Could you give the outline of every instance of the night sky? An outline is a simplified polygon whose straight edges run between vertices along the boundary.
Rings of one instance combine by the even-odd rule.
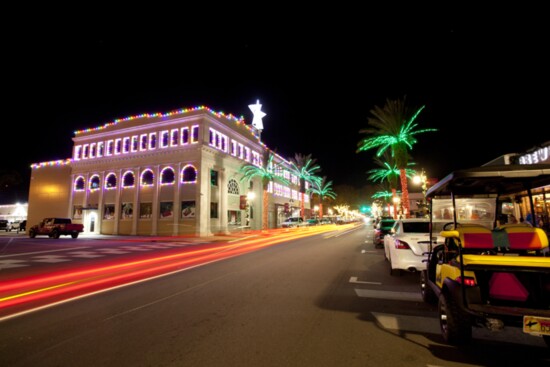
[[[4,114],[3,118],[2,171],[19,171],[25,183],[15,188],[2,188],[0,199],[9,203],[26,197],[31,163],[70,158],[74,130],[100,126],[113,120],[143,113],[162,112],[203,105],[217,111],[244,117],[248,124],[253,120],[248,105],[260,100],[264,110],[262,141],[284,157],[291,158],[295,153],[311,154],[322,168],[322,173],[336,185],[347,184],[357,187],[369,184],[367,171],[377,167],[373,162],[374,151],[356,153],[357,144],[364,136],[358,131],[369,126],[366,121],[375,105],[382,107],[387,99],[405,98],[410,108],[426,106],[417,119],[418,128],[435,128],[439,131],[417,135],[418,142],[410,154],[418,169],[424,168],[429,177],[441,178],[453,170],[478,166],[507,153],[522,152],[550,140],[548,113],[549,91],[548,26],[536,18],[537,11],[532,9],[521,25],[508,21],[508,17],[468,19],[451,12],[419,18],[403,12],[400,17],[386,13],[385,23],[380,14],[346,10],[316,9],[316,13],[292,12],[280,8],[262,12],[257,16],[239,14],[235,16],[188,12],[180,18],[169,12],[166,18],[150,15],[145,19],[132,14],[126,18],[97,8],[86,18],[73,18],[66,22],[54,22],[51,18],[27,19],[25,34],[13,29],[4,42],[5,66],[3,86]]]

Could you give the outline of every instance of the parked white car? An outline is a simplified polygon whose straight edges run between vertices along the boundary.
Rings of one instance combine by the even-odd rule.
[[[414,272],[426,269],[427,252],[429,251],[429,219],[423,218],[410,218],[406,219],[400,219],[395,222],[391,230],[391,233],[384,236],[384,244],[385,258],[389,263],[391,275],[401,275],[403,271]],[[432,234],[433,245],[435,246],[435,241],[442,244],[444,241],[442,237],[438,237],[444,223],[434,223],[434,230]]]
[[[307,223],[305,222],[304,222],[303,218],[299,217],[288,217],[283,223],[282,221],[281,227],[284,228],[291,228],[305,225]]]

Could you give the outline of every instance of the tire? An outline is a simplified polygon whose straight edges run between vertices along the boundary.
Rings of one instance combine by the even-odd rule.
[[[429,286],[428,281],[428,277],[427,270],[422,270],[420,276],[420,290],[423,301],[426,303],[434,305],[436,304],[438,300],[432,288]]]
[[[29,232],[29,236],[30,238],[34,238],[36,237],[36,233],[35,231],[31,229]]]
[[[74,239],[78,238],[79,233],[78,235],[78,233],[73,233],[72,232],[71,237]]]
[[[447,292],[441,292],[439,297],[438,308],[440,324],[440,327],[443,339],[449,344],[454,345],[461,345],[468,344],[472,338],[472,326],[469,317],[464,312],[460,310],[457,304]]]
[[[52,237],[56,239],[60,238],[60,234],[59,231],[55,230],[52,233]]]

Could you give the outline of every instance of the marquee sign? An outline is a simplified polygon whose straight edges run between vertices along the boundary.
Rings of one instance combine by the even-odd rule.
[[[525,154],[521,155],[517,158],[518,163],[524,165],[550,163],[550,144],[543,147],[537,149]]]

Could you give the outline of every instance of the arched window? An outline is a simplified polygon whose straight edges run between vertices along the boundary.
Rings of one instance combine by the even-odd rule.
[[[239,195],[240,191],[238,182],[234,179],[230,179],[228,183],[228,193],[232,194]]]
[[[184,183],[196,183],[197,177],[197,171],[195,167],[191,165],[187,165],[182,169],[181,176],[181,182]]]
[[[83,176],[79,176],[75,179],[74,186],[74,191],[83,191],[85,188],[85,181]]]
[[[160,175],[160,183],[163,185],[173,184],[175,180],[175,175],[174,170],[170,167],[165,167],[162,171]]]
[[[152,170],[151,169],[147,169],[143,171],[141,175],[141,186],[152,186],[154,182],[154,175]]]
[[[90,191],[94,191],[100,189],[100,179],[99,175],[95,174],[90,178],[89,185],[89,189]]]
[[[109,190],[114,189],[117,187],[117,179],[115,174],[113,173],[108,173],[105,179],[105,189]]]
[[[134,187],[135,179],[134,174],[132,171],[128,171],[124,173],[122,180],[122,187],[125,188],[129,188]]]

